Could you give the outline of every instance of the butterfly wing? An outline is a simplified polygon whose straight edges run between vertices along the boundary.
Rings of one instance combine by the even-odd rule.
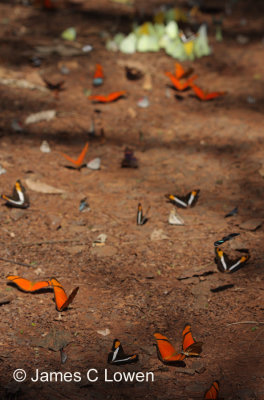
[[[138,161],[134,154],[133,150],[126,148],[125,150],[124,159],[122,160],[121,167],[124,168],[138,168]]]
[[[119,365],[137,362],[138,360],[138,355],[136,354],[130,355],[126,355],[120,342],[118,339],[114,339],[113,345],[111,351],[108,356],[108,363],[111,364]]]
[[[196,203],[199,197],[199,194],[200,190],[198,189],[196,190],[194,190],[186,195],[187,196],[181,196],[168,194],[164,196],[171,202],[171,203],[178,207],[183,208],[193,207]]]
[[[208,391],[205,392],[204,397],[205,400],[216,400],[218,399],[219,389],[219,383],[218,381],[214,381]]]
[[[89,96],[89,99],[95,102],[99,102],[104,103],[108,102],[107,97],[108,96],[100,95],[93,95]]]
[[[175,77],[171,72],[165,72],[165,74],[171,81],[173,85],[178,91],[182,91],[186,89],[189,85],[189,84],[185,82],[185,83],[180,82],[180,80]]]
[[[217,265],[218,270],[221,272],[226,272],[228,269],[228,265],[230,264],[230,260],[228,258],[220,248],[216,247],[215,250],[215,256],[216,254],[215,262]]]
[[[222,238],[222,239],[215,242],[214,241],[214,246],[217,247],[227,241],[228,241],[237,236],[241,234],[239,233],[232,233],[228,235]]]
[[[185,75],[185,71],[181,64],[179,63],[175,63],[175,75],[177,79],[180,79],[184,77]]]
[[[103,69],[101,65],[100,64],[96,64],[96,67],[94,75],[94,79],[99,78],[103,78]]]
[[[141,203],[138,204],[137,219],[137,225],[142,225],[142,222],[143,212]]]
[[[125,95],[126,91],[119,91],[111,93],[110,94],[106,96],[102,95],[93,95],[89,96],[89,99],[98,102],[103,103],[107,103],[112,102]]]
[[[44,288],[48,288],[51,285],[49,281],[45,281],[33,282],[29,280],[17,276],[9,275],[11,276],[7,276],[7,279],[13,283],[25,292],[35,292]]]
[[[165,72],[165,75],[170,78],[171,81],[173,85],[177,90],[182,91],[188,88],[192,85],[192,83],[197,77],[197,75],[194,76],[188,79],[184,82],[179,82],[181,81],[171,73],[169,72]]]
[[[185,197],[181,197],[176,195],[168,194],[165,195],[165,196],[171,203],[180,208],[187,208],[188,206],[187,202],[186,201],[186,195]]]
[[[193,338],[191,330],[191,326],[188,324],[186,324],[184,328],[182,333],[183,339],[183,345],[182,343],[183,350],[183,354],[185,354],[187,356],[199,356],[202,351],[202,342],[196,342]]]
[[[78,163],[76,164],[80,166],[82,165],[86,154],[89,146],[89,143],[87,142],[82,150],[82,151],[78,158],[76,162]]]
[[[196,95],[200,100],[205,101],[211,100],[220,96],[222,96],[226,94],[226,92],[222,91],[216,92],[206,93],[199,87],[198,86],[191,83],[191,86]]]
[[[50,280],[54,290],[54,295],[55,299],[56,307],[58,311],[63,311],[71,304],[75,297],[80,287],[76,287],[72,292],[68,298],[63,287],[57,279],[53,278]]]
[[[248,260],[249,260],[250,256],[251,255],[247,254],[239,258],[239,259],[231,262],[233,263],[229,265],[228,272],[232,273],[243,267]]]
[[[192,192],[188,193],[186,200],[187,203],[189,207],[193,207],[196,203],[198,201],[199,195],[200,190],[198,189],[194,190]]]
[[[137,221],[137,225],[144,225],[148,220],[149,219],[145,216],[143,216],[143,209],[141,203],[138,204]],[[146,214],[146,216],[149,210],[149,207]]]
[[[215,261],[217,265],[218,270],[221,272],[234,272],[243,267],[245,263],[249,260],[250,256],[250,254],[243,255],[243,256],[236,260],[232,260],[228,258],[228,257],[220,248],[216,247],[215,250],[216,257]]]
[[[17,208],[28,208],[30,204],[29,201],[28,197],[26,196],[25,189],[21,183],[20,180],[17,180],[13,189],[12,195],[8,196],[3,194],[0,197],[6,201],[6,204]]]
[[[181,64],[180,63],[176,63],[175,66],[175,75],[177,79],[179,79],[188,78],[193,71],[193,68],[189,68],[185,71]]]
[[[110,102],[114,101],[123,96],[126,94],[126,91],[118,91],[116,92],[110,93],[107,98],[108,98],[108,102]]]
[[[93,79],[93,85],[95,86],[99,86],[103,84],[103,80],[104,76],[103,73],[103,69],[101,65],[100,64],[96,64],[96,67]]]
[[[157,349],[158,357],[163,363],[181,366],[185,366],[184,360],[185,356],[184,354],[178,353],[177,352],[173,346],[166,337],[158,333],[155,333],[154,336],[156,338],[157,344]]]
[[[214,92],[208,93],[205,95],[205,99],[203,100],[211,100],[224,95],[227,93],[224,91],[220,91],[218,92]]]
[[[201,88],[196,85],[192,84],[191,87],[194,92],[199,99],[202,100],[206,100],[206,96],[204,92]]]
[[[83,164],[83,161],[89,146],[88,142],[87,142],[81,152],[77,160],[75,160],[67,155],[68,154],[62,153],[61,153],[64,157],[64,158],[72,163],[78,168]]]

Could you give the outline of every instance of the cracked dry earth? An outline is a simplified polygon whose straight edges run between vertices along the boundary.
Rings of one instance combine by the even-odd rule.
[[[8,172],[0,177],[2,193],[10,193],[17,178],[22,180],[30,197],[31,205],[27,210],[8,209],[3,205],[0,211],[0,238],[1,258],[27,264],[23,266],[1,260],[0,297],[11,297],[11,303],[0,305],[0,398],[28,400],[39,399],[202,399],[206,388],[217,378],[220,382],[220,397],[226,399],[264,399],[263,356],[263,226],[255,231],[243,230],[239,225],[252,218],[263,219],[263,99],[264,75],[261,13],[248,12],[248,3],[241,1],[224,23],[224,42],[215,43],[213,27],[209,24],[210,42],[215,52],[210,56],[184,65],[193,65],[202,87],[214,90],[227,90],[229,94],[211,102],[200,102],[188,92],[183,94],[184,100],[179,102],[171,89],[166,90],[167,80],[163,71],[174,69],[174,61],[163,53],[126,55],[106,52],[99,32],[111,29],[113,16],[104,14],[100,17],[94,13],[95,2],[90,1],[79,7],[48,14],[32,7],[0,3],[1,19],[9,18],[9,23],[0,23],[1,41],[1,73],[44,86],[39,74],[61,80],[59,62],[69,65],[70,74],[65,76],[66,88],[57,99],[49,92],[11,87],[1,84],[0,163]],[[186,322],[190,322],[196,339],[204,343],[201,358],[187,360],[187,368],[197,369],[201,372],[190,375],[175,372],[173,367],[164,366],[157,358],[153,333],[158,331],[166,335],[179,349],[182,329]],[[41,280],[56,276],[69,293],[76,286],[81,287],[68,311],[58,313],[52,300],[53,293],[28,294],[6,284],[7,274],[19,275],[32,280]],[[78,43],[93,45],[94,50],[86,56],[60,57],[56,55],[45,57],[40,69],[34,69],[28,61],[37,44],[50,45],[62,42],[59,38],[62,30],[74,24],[78,31]],[[219,273],[214,263],[214,241],[232,232],[239,232],[240,236],[224,245],[225,252],[234,255],[235,246],[250,248],[251,258],[246,267],[231,275]],[[103,126],[105,131],[105,142],[91,141],[85,161],[101,157],[102,168],[96,172],[85,168],[80,171],[66,169],[61,152],[77,157],[85,142],[93,114],[97,128]],[[200,189],[200,198],[194,208],[178,211],[185,222],[184,226],[168,225],[168,216],[173,207],[163,196],[169,192],[183,195],[196,188]],[[107,364],[107,357],[115,337],[120,339],[126,351],[139,353],[139,363],[115,368]],[[116,371],[152,371],[155,375],[155,382],[108,383],[103,380],[106,367],[110,376]],[[51,121],[28,125],[24,133],[14,133],[11,128],[13,118],[23,121],[29,114],[55,108],[58,116]],[[82,382],[31,382],[37,368],[41,371],[82,372]],[[126,80],[123,65],[132,61],[139,63],[151,75],[152,89],[146,93],[143,89],[143,80],[132,82]],[[66,335],[68,344],[64,349],[69,359],[61,366],[60,352],[40,347],[40,343],[51,331]],[[84,94],[84,89],[91,89],[95,93],[127,90],[127,97],[111,104],[94,106]],[[25,182],[29,177],[63,190],[63,194],[44,194],[30,190]],[[139,169],[120,169],[125,146],[133,148],[139,161]],[[106,77],[103,89],[93,89],[90,78],[98,61],[103,65]],[[151,205],[148,222],[143,226],[136,226],[136,213],[138,201],[142,203],[144,211]],[[17,386],[11,376],[16,368],[24,368],[29,378]],[[85,375],[90,368],[99,370],[99,380],[87,386]],[[141,109],[135,104],[145,93],[150,99],[150,108]],[[105,246],[93,247],[92,243],[101,232],[107,235]],[[79,213],[79,201],[87,196],[91,211]],[[247,45],[238,44],[235,36],[241,32],[251,38]],[[48,154],[41,153],[39,147],[43,139],[48,141],[52,151]],[[126,24],[126,7],[121,17],[115,19],[118,31]],[[210,289],[233,283],[233,288],[213,294]],[[225,219],[224,215],[237,205],[239,211],[237,216]],[[101,0],[99,5],[115,12],[117,7]],[[248,24],[243,27],[238,23],[247,11]],[[215,272],[205,277],[192,277],[206,271]],[[248,96],[255,98],[255,103],[247,103]],[[111,331],[106,337],[97,331]]]

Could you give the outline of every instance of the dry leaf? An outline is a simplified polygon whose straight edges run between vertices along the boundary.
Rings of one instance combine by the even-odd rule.
[[[259,228],[262,224],[263,220],[261,219],[255,218],[253,218],[246,221],[241,224],[240,225],[241,228],[246,230],[253,231],[254,231]]]
[[[168,239],[168,237],[164,232],[162,229],[154,229],[153,232],[152,232],[150,237],[152,241],[159,240],[164,240]]]
[[[39,193],[50,194],[61,194],[65,193],[65,191],[61,189],[56,188],[40,181],[36,180],[37,181],[30,179],[32,178],[29,178],[25,180],[25,182],[29,189]]]
[[[97,333],[103,336],[106,336],[110,334],[110,330],[107,328],[106,328],[102,330],[98,330]]]
[[[152,79],[150,74],[148,72],[145,76],[144,82],[143,85],[143,89],[148,91],[152,90]]]
[[[54,110],[45,110],[47,111],[42,111],[37,113],[31,114],[26,118],[25,123],[26,125],[36,123],[43,121],[49,121],[53,119],[56,115],[56,111]]]

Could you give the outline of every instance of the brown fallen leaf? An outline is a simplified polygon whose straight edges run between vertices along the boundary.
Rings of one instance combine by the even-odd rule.
[[[30,178],[29,178],[24,181],[30,190],[40,193],[49,194],[61,194],[65,193],[65,191],[61,189],[56,188],[38,180],[33,180]]]
[[[59,351],[59,350],[64,348],[69,344],[71,340],[71,336],[70,332],[63,330],[56,329],[52,329],[45,337],[35,338],[32,339],[32,345],[38,347],[46,348],[51,350],[54,351]]]
[[[149,91],[152,90],[152,79],[150,74],[148,72],[145,76],[145,78],[143,84],[143,90]]]
[[[13,299],[13,297],[9,295],[0,295],[0,305],[6,304],[11,302]]]
[[[255,218],[253,218],[246,221],[244,221],[241,225],[240,223],[240,228],[241,228],[245,230],[254,231],[260,227],[261,227],[262,223],[263,223],[263,219]]]
[[[151,241],[162,240],[167,240],[168,238],[168,237],[164,232],[162,229],[154,229],[150,236]]]
[[[174,367],[174,371],[177,373],[183,373],[189,375],[194,375],[195,373],[195,369],[190,368],[186,368],[176,367],[175,369]]]

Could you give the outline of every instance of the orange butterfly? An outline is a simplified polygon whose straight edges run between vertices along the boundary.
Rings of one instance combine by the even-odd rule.
[[[181,64],[179,63],[175,63],[175,75],[177,79],[181,79],[189,77],[189,75],[193,72],[193,68],[189,68],[185,71]]]
[[[71,304],[75,297],[80,287],[76,287],[69,296],[68,298],[63,287],[57,279],[53,278],[52,278],[50,282],[54,290],[54,295],[55,299],[56,307],[58,311],[64,311]]]
[[[173,84],[173,85],[177,90],[182,91],[190,87],[191,87],[192,83],[198,76],[196,75],[188,79],[184,82],[183,83],[170,72],[165,72],[165,75],[170,78],[170,79]]]
[[[186,356],[199,356],[202,351],[202,342],[196,342],[193,338],[191,330],[191,326],[188,324],[186,324],[184,328],[182,333],[183,339],[183,343],[182,347],[183,349],[182,353]]]
[[[228,92],[224,91],[214,92],[209,93],[205,92],[199,87],[193,84],[191,84],[191,88],[192,88],[196,95],[200,100],[205,101],[211,100],[218,97],[225,95]]]
[[[7,276],[7,279],[18,286],[19,288],[25,292],[35,292],[44,288],[47,288],[51,286],[51,282],[49,281],[44,281],[34,282],[17,276],[9,275],[11,276]]]
[[[165,364],[167,364],[185,367],[185,362],[183,361],[185,357],[185,355],[177,352],[173,346],[166,337],[158,333],[155,333],[154,336],[156,339],[157,343],[156,347],[157,347],[158,358]]]
[[[103,95],[93,95],[89,96],[89,99],[95,101],[95,102],[106,103],[112,102],[116,100],[121,97],[123,97],[126,93],[126,91],[118,91],[109,94],[105,96]]]
[[[103,69],[101,65],[100,64],[96,64],[96,68],[93,79],[93,84],[94,86],[98,86],[102,85],[104,76],[103,73]]]
[[[84,147],[77,160],[72,159],[72,158],[67,155],[63,153],[61,153],[67,160],[74,164],[76,168],[80,168],[83,164],[83,161],[84,159],[89,146],[88,142],[87,142]]]
[[[218,381],[214,381],[211,386],[209,390],[204,394],[204,399],[210,400],[209,399],[213,400],[217,400],[218,399],[219,387],[219,383]]]

